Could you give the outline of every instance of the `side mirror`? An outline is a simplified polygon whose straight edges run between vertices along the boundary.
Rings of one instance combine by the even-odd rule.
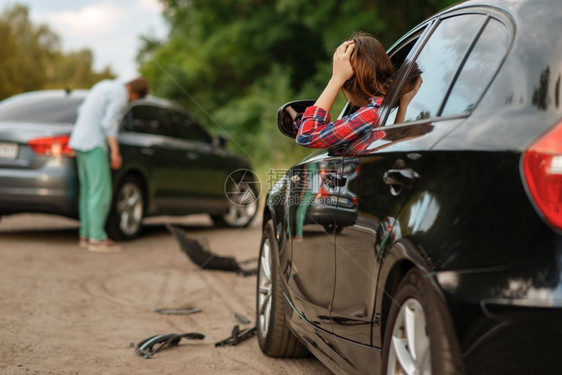
[[[212,140],[212,145],[215,147],[224,149],[225,147],[226,149],[226,144],[229,138],[224,135],[216,135]]]
[[[280,107],[278,111],[277,118],[278,127],[281,132],[288,137],[292,138],[292,139],[296,138],[297,133],[293,125],[294,121],[298,114],[302,114],[306,109],[308,107],[314,105],[315,101],[313,100],[300,100],[287,103]]]

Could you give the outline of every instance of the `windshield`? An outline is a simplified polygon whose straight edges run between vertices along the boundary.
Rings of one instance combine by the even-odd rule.
[[[84,98],[73,96],[54,96],[36,95],[30,96],[24,95],[8,99],[0,102],[0,121],[30,122],[41,123],[74,123],[76,120],[78,108]]]

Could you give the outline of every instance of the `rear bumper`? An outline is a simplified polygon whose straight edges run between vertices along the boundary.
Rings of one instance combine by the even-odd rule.
[[[558,373],[560,369],[559,357],[562,350],[562,236],[546,229],[536,232],[539,234],[526,251],[515,258],[511,264],[492,268],[436,272],[435,277],[449,306],[467,369],[469,374],[507,374]]]
[[[77,217],[77,205],[78,189],[76,167],[73,159],[54,159],[48,161],[45,165],[38,169],[0,168],[0,215],[20,213],[44,213],[57,214],[72,217]]]
[[[507,320],[488,328],[473,345],[465,349],[463,355],[466,368],[468,374],[486,375],[541,374],[555,374],[560,373],[560,354],[562,350],[562,326],[558,323],[554,323],[547,320],[540,322],[536,320],[531,321]]]
[[[541,278],[541,270],[536,270],[536,278],[529,275],[525,278],[511,268],[488,273],[483,272],[468,274],[447,272],[437,276],[448,303],[468,374],[522,374],[559,373],[560,369],[559,357],[562,352],[562,289],[556,277],[549,281]]]

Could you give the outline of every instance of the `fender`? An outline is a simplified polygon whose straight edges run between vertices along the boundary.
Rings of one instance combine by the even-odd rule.
[[[381,259],[382,264],[378,275],[377,282],[380,286],[377,291],[375,306],[375,314],[372,327],[372,344],[376,347],[382,347],[385,322],[392,300],[392,296],[405,274],[413,267],[419,268],[425,272],[431,280],[431,283],[440,296],[444,298],[442,293],[435,279],[434,268],[430,258],[424,255],[425,253],[422,248],[407,238],[400,238],[386,251]]]

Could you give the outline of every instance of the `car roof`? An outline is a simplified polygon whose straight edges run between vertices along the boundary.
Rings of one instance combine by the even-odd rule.
[[[454,4],[440,11],[422,22],[411,30],[414,31],[429,21],[438,17],[444,15],[465,10],[468,11],[472,8],[486,8],[500,10],[509,15],[515,23],[525,31],[529,29],[538,28],[542,29],[546,20],[548,24],[561,20],[562,14],[562,7],[560,7],[560,0],[490,0],[486,1],[478,0],[469,0]],[[558,35],[559,28],[553,29],[551,34]],[[413,34],[409,31],[408,35]]]
[[[6,100],[10,100],[13,98],[22,98],[26,97],[31,98],[63,98],[63,97],[83,99],[87,96],[89,90],[85,89],[63,90],[65,89],[54,89],[50,90],[40,90],[21,93],[5,99]],[[134,101],[131,105],[141,105],[145,104],[154,105],[165,108],[173,109],[185,112],[184,108],[172,101],[149,95],[147,97]]]
[[[149,95],[142,99],[138,99],[131,103],[131,106],[146,105],[153,105],[165,108],[177,110],[184,112],[186,111],[184,108],[172,101],[154,96]]]
[[[69,97],[84,98],[89,90],[78,89],[76,90],[66,90],[60,89],[58,90],[43,90],[31,91],[17,94],[10,97],[3,99],[6,100],[10,100],[14,98],[22,98],[26,97],[31,98],[46,98]]]
[[[468,0],[453,5],[436,14],[446,13],[451,11],[455,11],[459,9],[473,7],[482,7],[497,8],[510,13],[516,22],[522,22],[534,24],[540,23],[540,20],[533,20],[534,13],[538,12],[542,9],[548,10],[547,14],[555,17],[559,17],[561,13],[560,2],[559,0],[489,0],[485,1],[479,0]]]

